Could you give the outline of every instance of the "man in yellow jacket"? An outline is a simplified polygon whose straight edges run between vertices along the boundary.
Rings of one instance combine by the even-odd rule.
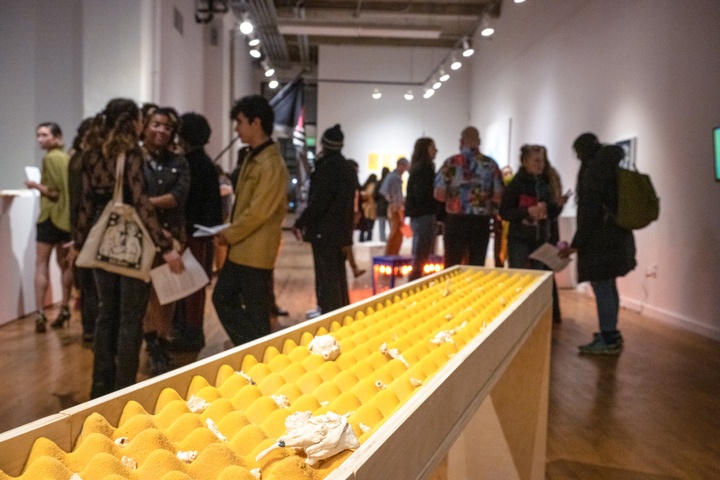
[[[228,227],[216,235],[216,243],[229,246],[228,258],[219,274],[212,298],[220,321],[234,344],[239,345],[270,333],[270,314],[273,302],[272,287],[272,273],[281,242],[282,223],[287,213],[287,188],[289,181],[288,170],[276,144],[271,139],[274,117],[272,108],[264,97],[253,95],[239,99],[231,110],[231,116],[236,122],[236,130],[242,142],[248,144],[250,149],[240,171],[235,190],[236,198]]]

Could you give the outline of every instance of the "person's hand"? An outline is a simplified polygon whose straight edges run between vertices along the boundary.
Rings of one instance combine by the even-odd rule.
[[[540,202],[536,205],[528,207],[528,213],[533,220],[538,221],[543,220],[547,218],[547,206],[545,202]]]
[[[214,239],[214,244],[219,247],[228,246],[229,244],[225,236],[222,231],[215,234]]]
[[[292,231],[297,240],[302,241],[303,241],[303,234],[302,230],[296,227],[294,227],[293,226]]]
[[[37,182],[30,180],[26,181],[25,180],[24,184],[27,188],[32,189],[38,189],[39,191],[39,185]]]
[[[173,249],[163,254],[163,260],[167,263],[169,267],[171,272],[178,274],[184,271],[184,265],[181,255],[175,250]]]
[[[79,251],[73,247],[71,246],[68,250],[67,254],[66,255],[66,261],[67,261],[69,265],[74,265],[75,262],[79,255]]]

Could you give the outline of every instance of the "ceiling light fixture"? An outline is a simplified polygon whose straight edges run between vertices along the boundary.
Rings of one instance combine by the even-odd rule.
[[[423,96],[423,98],[427,99],[433,96],[435,92],[435,90],[431,88],[428,88],[425,92]]]
[[[453,55],[452,62],[450,68],[453,70],[457,70],[461,68],[462,67],[462,63],[454,56]]]
[[[363,26],[339,26],[328,24],[311,24],[295,21],[283,21],[277,25],[280,34],[287,35],[324,36],[367,38],[370,37],[393,38],[420,39],[439,39],[442,33],[440,29],[434,28],[420,29],[422,28],[398,28]]]
[[[254,28],[251,22],[246,18],[245,17],[239,26],[239,28],[240,32],[246,35],[248,35],[252,33],[254,29]]]
[[[435,90],[439,89],[442,85],[442,82],[438,80],[432,86],[433,89]]]
[[[276,79],[272,79],[269,83],[268,85],[270,89],[275,89],[278,87],[279,83]]]
[[[274,76],[275,70],[273,67],[269,67],[265,72],[265,76],[268,77],[272,77],[273,74]]]
[[[378,88],[375,88],[372,94],[372,98],[376,100],[381,98],[382,97],[382,93],[380,92]]]
[[[446,81],[450,78],[450,75],[446,73],[445,73],[444,69],[441,68],[439,72],[440,76],[439,79],[441,82],[445,82]]]
[[[252,38],[248,43],[249,46],[254,47],[259,45],[260,43],[260,39],[256,38]]]
[[[261,56],[261,52],[256,48],[254,48],[249,51],[250,56],[251,56],[254,58],[260,58]]]
[[[482,18],[482,23],[481,36],[486,37],[486,38],[492,36],[494,33],[494,29],[490,24],[490,19],[488,15],[484,14]]]
[[[409,101],[412,100],[413,100],[414,96],[412,92],[412,90],[409,90],[405,93],[404,98]]]
[[[462,55],[464,57],[469,57],[473,55],[474,54],[474,50],[471,46],[467,37],[464,37],[462,41],[462,46],[463,50]]]

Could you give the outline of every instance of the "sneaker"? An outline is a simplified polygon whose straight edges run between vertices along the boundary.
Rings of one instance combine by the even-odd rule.
[[[624,340],[620,332],[621,331],[615,330],[613,333],[613,342],[618,344],[619,345],[623,345],[624,341]],[[597,332],[593,333],[593,339],[601,338],[602,336],[600,332]]]
[[[600,335],[596,335],[591,343],[586,345],[582,345],[578,347],[580,354],[599,355],[609,355],[616,356],[620,354],[622,349],[622,345],[616,342],[614,343],[606,343]]]

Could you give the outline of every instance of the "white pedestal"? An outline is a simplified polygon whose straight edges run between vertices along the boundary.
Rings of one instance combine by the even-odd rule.
[[[37,310],[35,303],[34,282],[36,251],[36,220],[39,213],[39,198],[29,190],[22,190],[7,194],[0,193],[0,292],[0,326]],[[50,262],[50,298],[53,303],[59,301],[61,296],[60,272],[53,252]]]

